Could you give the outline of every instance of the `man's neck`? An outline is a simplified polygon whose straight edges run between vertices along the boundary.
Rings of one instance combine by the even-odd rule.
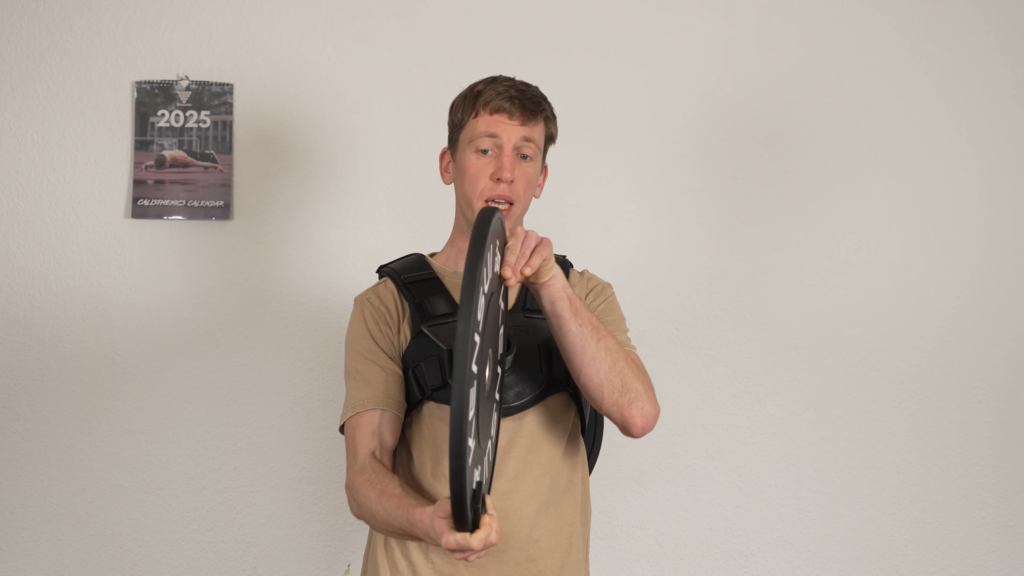
[[[460,272],[464,271],[466,256],[468,252],[469,234],[460,234],[453,230],[448,240],[442,249],[433,256],[434,261],[450,270]]]

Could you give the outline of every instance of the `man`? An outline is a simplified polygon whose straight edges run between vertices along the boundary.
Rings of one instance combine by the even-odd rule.
[[[218,160],[212,151],[197,152],[190,150],[166,150],[157,154],[153,160],[142,165],[141,170],[147,171],[151,169],[162,170],[173,168],[186,168],[201,167],[205,170],[212,168],[219,172],[227,172],[219,164]]]
[[[554,394],[528,410],[502,420],[491,494],[477,532],[456,533],[452,520],[448,472],[448,406],[429,400],[407,408],[402,360],[411,336],[409,306],[388,277],[356,297],[346,340],[345,374],[346,397],[341,430],[346,438],[347,464],[346,491],[353,514],[371,527],[364,556],[363,574],[588,574],[589,566],[590,503],[588,470],[576,405],[567,393]],[[473,83],[455,99],[450,107],[448,145],[440,152],[439,167],[442,181],[455,189],[456,213],[448,243],[426,260],[454,298],[458,299],[470,235],[477,213],[486,206],[498,207],[504,215],[508,239],[501,274],[509,288],[508,303],[514,303],[524,284],[538,301],[562,357],[585,399],[629,437],[640,438],[654,427],[660,411],[649,376],[629,340],[625,320],[610,285],[589,272],[572,270],[567,278],[554,260],[552,241],[522,226],[531,202],[541,197],[548,174],[546,153],[557,137],[556,117],[550,103],[535,85],[498,75]]]

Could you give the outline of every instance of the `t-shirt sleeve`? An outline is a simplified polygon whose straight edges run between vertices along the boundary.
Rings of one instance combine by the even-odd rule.
[[[570,283],[577,295],[597,318],[615,337],[625,349],[636,352],[636,348],[630,340],[626,320],[617,299],[612,285],[587,270],[579,271],[572,269],[570,273]]]
[[[370,409],[384,409],[404,417],[406,408],[404,380],[401,365],[402,349],[401,336],[402,326],[406,319],[401,307],[404,303],[391,282],[384,279],[355,298],[345,342],[344,376],[346,392],[340,427],[343,435],[345,421],[356,413]]]

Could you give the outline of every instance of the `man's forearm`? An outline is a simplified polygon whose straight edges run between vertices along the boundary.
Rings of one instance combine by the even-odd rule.
[[[623,348],[614,336],[585,305],[575,293],[563,275],[555,273],[546,283],[531,288],[540,303],[562,356],[574,379],[589,402],[600,412],[612,421],[625,435],[636,438],[647,434],[657,422],[660,410],[650,377],[636,354]]]
[[[414,492],[391,471],[376,459],[369,459],[346,483],[346,491],[353,514],[378,532],[401,539],[425,541],[431,503]]]

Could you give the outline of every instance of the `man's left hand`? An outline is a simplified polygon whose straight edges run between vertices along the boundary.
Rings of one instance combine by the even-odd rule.
[[[520,282],[533,286],[541,286],[551,279],[554,273],[558,268],[555,263],[552,243],[550,239],[541,236],[536,232],[518,225],[507,239],[501,273],[506,285],[510,287]]]

